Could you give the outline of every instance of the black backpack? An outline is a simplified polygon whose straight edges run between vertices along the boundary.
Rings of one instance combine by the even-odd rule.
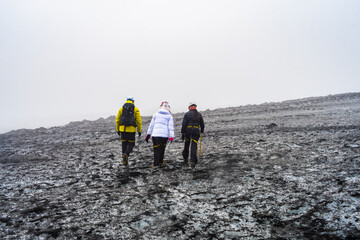
[[[125,103],[123,106],[122,114],[120,118],[120,125],[131,126],[132,126],[136,127],[137,125],[135,121],[134,111],[135,107],[134,104],[130,103]]]

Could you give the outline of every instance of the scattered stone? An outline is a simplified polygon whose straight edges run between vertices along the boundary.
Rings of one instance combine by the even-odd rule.
[[[273,123],[270,124],[266,126],[268,129],[272,129],[277,127],[277,124]]]
[[[360,93],[351,93],[331,96],[212,110],[208,110],[203,114],[206,126],[202,144],[202,154],[194,170],[188,166],[184,167],[182,156],[183,142],[175,140],[165,156],[166,166],[152,175],[153,147],[142,139],[137,139],[136,146],[129,159],[129,167],[124,167],[120,153],[121,142],[114,130],[115,117],[90,121],[73,122],[65,126],[47,129],[19,130],[0,135],[0,239],[239,239],[360,239],[360,233],[360,186],[360,139]],[[174,114],[176,133],[180,132],[183,113]],[[147,129],[151,117],[143,116],[143,129]]]

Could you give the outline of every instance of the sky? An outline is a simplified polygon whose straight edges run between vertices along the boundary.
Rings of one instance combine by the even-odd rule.
[[[281,101],[308,97],[360,91],[360,1],[354,0],[163,0],[140,1],[131,0],[0,0],[0,134],[14,129],[60,126],[72,121],[93,120],[116,115],[128,96],[133,96],[142,116],[151,116],[165,99],[169,102],[173,113],[186,112],[189,102],[196,102],[200,111],[225,107]]]

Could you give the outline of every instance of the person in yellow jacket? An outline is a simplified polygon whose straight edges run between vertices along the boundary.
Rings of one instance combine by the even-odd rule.
[[[128,164],[128,160],[129,156],[133,149],[135,145],[135,139],[136,129],[137,129],[139,138],[141,135],[142,123],[139,109],[134,105],[134,97],[128,97],[126,102],[119,110],[116,119],[116,129],[119,136],[121,136],[122,144],[122,153],[123,163],[126,167]]]

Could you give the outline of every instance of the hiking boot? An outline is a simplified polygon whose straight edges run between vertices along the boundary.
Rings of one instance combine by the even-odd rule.
[[[182,152],[182,156],[185,162],[189,161],[188,160],[188,156],[186,156],[184,152]]]
[[[194,169],[196,165],[194,162],[191,162],[191,168]]]
[[[159,166],[152,166],[152,171],[155,172],[159,170],[160,169]]]
[[[166,166],[166,162],[164,161],[160,164],[159,168],[161,168]]]
[[[127,154],[123,154],[122,156],[123,160],[123,165],[128,166],[128,155]]]

